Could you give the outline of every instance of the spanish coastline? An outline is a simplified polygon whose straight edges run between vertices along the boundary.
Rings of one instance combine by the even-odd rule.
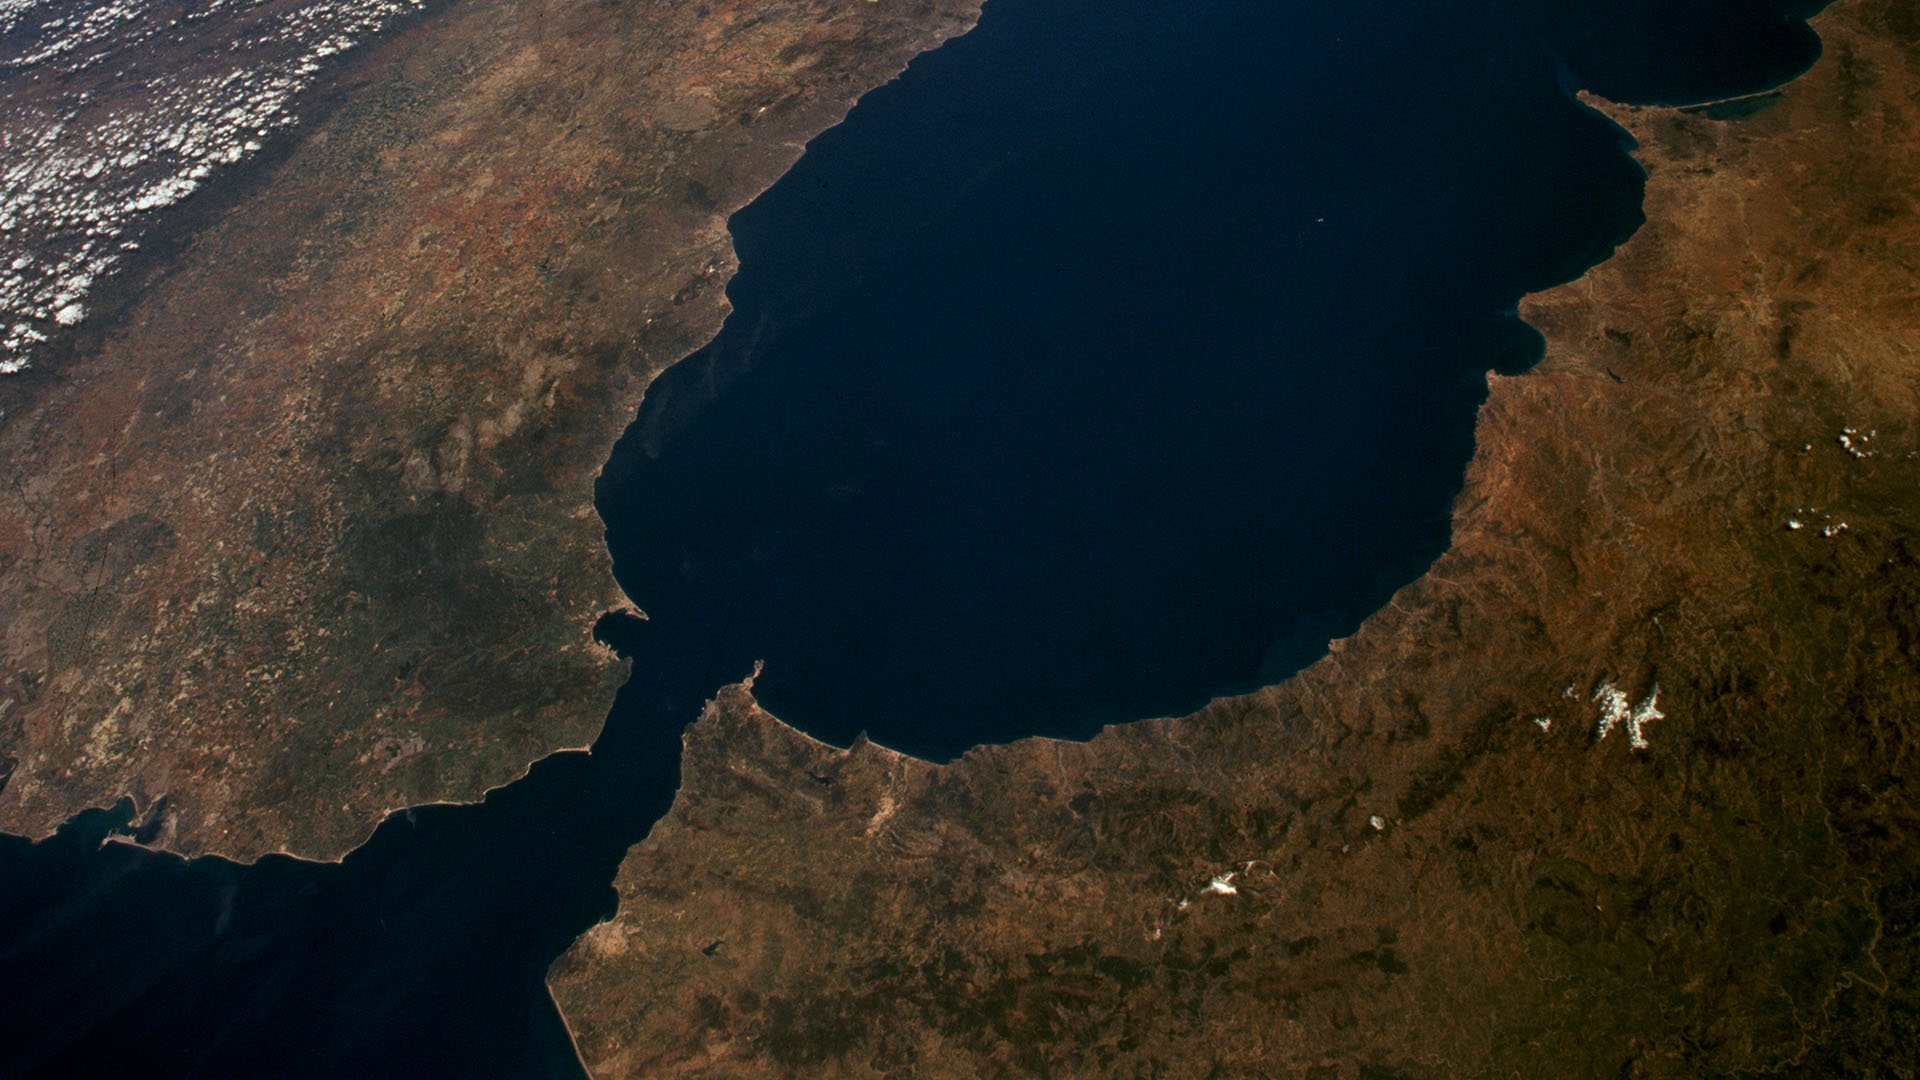
[[[276,987],[270,1021],[222,1046],[211,1070],[239,1071],[295,1045],[335,1046],[304,1066],[316,1076],[378,1062],[416,1075],[1112,1074],[1116,1067],[1371,1069],[1420,1076],[1415,1059],[1763,1076],[1796,1041],[1828,1061],[1894,1059],[1892,958],[1911,956],[1896,840],[1902,784],[1877,760],[1882,727],[1915,695],[1888,627],[1914,592],[1904,462],[1913,433],[1887,343],[1912,315],[1863,286],[1914,238],[1911,210],[1887,213],[1916,124],[1902,89],[1920,85],[1911,39],[1888,2],[1845,3],[1821,18],[1829,52],[1813,73],[1750,110],[1603,107],[1639,141],[1649,226],[1577,283],[1525,299],[1520,310],[1547,338],[1546,362],[1520,348],[1481,406],[1450,548],[1297,678],[1218,700],[1194,716],[920,748],[945,766],[815,723],[826,743],[776,721],[742,658],[658,620],[615,702],[620,673],[587,628],[618,607],[590,507],[597,463],[656,374],[719,333],[734,275],[727,223],[870,87],[972,23],[967,9],[686,11],[670,50],[624,13],[573,11],[532,44],[513,4],[476,4],[425,20],[355,60],[348,103],[259,182],[254,220],[242,208],[44,382],[11,398],[1,438],[23,477],[4,535],[7,628],[0,845],[20,911],[120,881],[119,900],[95,913],[166,940],[175,957],[266,941],[234,971]],[[7,1044],[46,1047],[42,1062],[119,1063],[209,1028],[229,1002],[188,994],[87,1047],[27,1009]],[[1712,1008],[1670,971],[1691,970],[1717,953],[1800,975],[1785,1005],[1760,995],[1714,997]],[[352,1047],[318,1022],[369,979],[394,979],[423,1007],[348,1012]],[[1527,1029],[1489,1037],[1435,995],[1468,992]],[[1538,259],[1545,282],[1584,268],[1625,234]],[[1846,779],[1817,791],[1772,756],[1818,752]],[[22,957],[59,971],[59,950],[114,949],[48,931]],[[623,41],[665,49],[633,105]],[[246,430],[266,452],[191,463]],[[1536,970],[1545,984],[1587,987],[1552,1001],[1502,972]],[[500,154],[511,134],[591,126]],[[432,1004],[454,987],[487,987],[458,1013]],[[1863,116],[1878,117],[1887,143],[1846,141]],[[751,393],[760,365],[695,411]],[[1785,891],[1776,909],[1748,899],[1757,880]],[[242,314],[181,338],[199,312]],[[1709,1011],[1738,1018],[1745,1034],[1720,1036]]]

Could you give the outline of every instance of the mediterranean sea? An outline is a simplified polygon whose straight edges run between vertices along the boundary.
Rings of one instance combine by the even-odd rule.
[[[1310,4],[1230,0],[993,3],[975,31],[924,57],[824,135],[774,188],[731,220],[742,267],[729,288],[736,311],[716,342],[659,379],[605,472],[598,497],[621,584],[651,618],[642,636],[677,635],[764,667],[754,693],[775,715],[842,746],[857,734],[935,760],[1029,734],[1085,738],[1107,722],[1193,711],[1213,697],[1271,684],[1314,660],[1442,552],[1488,371],[1526,368],[1540,346],[1512,312],[1521,295],[1577,276],[1638,227],[1642,175],[1611,124],[1571,95],[1587,83],[1639,101],[1728,96],[1774,83],[1815,56],[1817,41],[1782,15],[1668,5]]]
[[[1540,343],[1511,313],[1521,293],[1576,276],[1636,228],[1642,179],[1620,132],[1573,97],[1583,85],[1623,100],[1675,102],[1734,97],[1777,84],[1811,63],[1819,44],[1785,0],[1283,3],[1266,0],[990,0],[982,24],[867,98],[733,225],[741,260],[731,320],[716,342],[662,377],[606,470],[599,499],[621,583],[650,618],[605,620],[602,633],[634,659],[634,674],[592,750],[553,754],[481,802],[400,810],[339,864],[271,856],[249,865],[146,851],[135,807],[88,811],[44,841],[0,840],[0,1076],[584,1076],[543,980],[551,961],[612,907],[617,866],[672,804],[682,730],[716,688],[765,662],[754,690],[773,712],[833,742],[858,734],[935,759],[1021,735],[1087,736],[1105,722],[1186,710],[1308,664],[1442,550],[1487,371],[1526,368]]]

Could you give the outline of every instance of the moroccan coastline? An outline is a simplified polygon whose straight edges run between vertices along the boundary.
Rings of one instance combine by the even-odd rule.
[[[1181,718],[1115,727],[1086,745],[1030,739],[934,767],[864,743],[842,752],[801,737],[730,688],[687,735],[682,796],[621,871],[621,909],[557,965],[551,982],[595,1075],[1305,1075],[1835,1075],[1913,1069],[1916,808],[1905,779],[1920,681],[1920,566],[1914,562],[1916,173],[1920,167],[1920,18],[1895,0],[1856,0],[1821,17],[1828,58],[1759,109],[1608,109],[1642,144],[1649,224],[1612,261],[1523,308],[1550,344],[1538,371],[1493,381],[1449,554],[1316,666],[1285,684]],[[597,728],[622,672],[587,636],[591,618],[618,602],[591,502],[592,476],[651,376],[718,328],[732,261],[723,223],[862,92],[974,18],[969,5],[673,5],[645,10],[460,3],[357,60],[347,103],[144,291],[114,328],[5,394],[0,446],[13,471],[0,524],[1,828],[34,835],[125,792],[160,800],[159,844],[187,853],[339,855],[388,807],[473,796]]]
[[[592,480],[652,376],[718,330],[734,263],[725,219],[785,172],[809,139],[916,55],[973,24],[977,2],[584,5],[479,1],[452,5],[364,53],[339,76],[344,103],[195,238],[177,264],[129,286],[136,298],[108,325],[81,334],[67,354],[0,383],[0,449],[11,475],[0,497],[0,829],[40,837],[77,811],[133,794],[153,814],[157,844],[187,854],[339,856],[394,807],[475,797],[554,749],[587,744],[605,716],[624,667],[589,637],[594,618],[620,604],[592,501]]]
[[[843,752],[805,739],[732,688],[688,731],[681,798],[622,868],[620,914],[579,941],[550,980],[595,1076],[1274,1075],[1326,1077],[1903,1075],[1914,1069],[1916,808],[1907,780],[1920,683],[1914,350],[1920,229],[1910,178],[1920,172],[1920,19],[1895,0],[1859,0],[1820,17],[1827,58],[1777,95],[1731,108],[1605,109],[1639,140],[1649,223],[1610,262],[1522,307],[1549,342],[1538,370],[1492,382],[1449,553],[1324,660],[1287,683],[1180,718],[1113,727],[1086,745],[1031,739],[935,767],[865,743]]]

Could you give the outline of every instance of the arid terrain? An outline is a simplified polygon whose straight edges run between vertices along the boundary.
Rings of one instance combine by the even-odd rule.
[[[1548,339],[1547,360],[1526,376],[1493,377],[1449,552],[1321,662],[1284,684],[1183,717],[1112,728],[1087,744],[1029,740],[933,766],[864,742],[845,752],[808,740],[729,688],[689,732],[679,801],[622,869],[620,910],[555,966],[552,986],[595,1076],[1292,1076],[1910,1076],[1920,1073],[1920,853],[1908,755],[1920,706],[1920,367],[1920,14],[1905,0],[1845,0],[1818,20],[1827,58],[1779,94],[1732,108],[1607,110],[1641,142],[1648,223],[1612,260],[1521,310]],[[0,830],[40,837],[76,811],[133,793],[155,817],[156,844],[183,853],[341,855],[390,807],[475,797],[554,749],[588,742],[624,673],[588,627],[617,605],[591,482],[651,377],[718,329],[734,260],[724,224],[864,92],[976,17],[971,0],[618,4],[473,0],[449,5],[350,58],[311,134],[204,198],[180,256],[120,285],[118,304],[0,392]]]
[[[1493,379],[1449,553],[1323,661],[1284,685],[1183,718],[1112,728],[1087,745],[1030,740],[936,767],[866,744],[844,753],[809,741],[758,709],[743,688],[724,694],[688,736],[685,786],[673,812],[626,862],[620,915],[587,935],[554,972],[555,991],[597,1076],[1286,1076],[1293,1077],[1914,1075],[1920,867],[1910,757],[1920,702],[1920,564],[1916,563],[1920,309],[1920,21],[1904,3],[1862,0],[1822,17],[1827,59],[1772,101],[1689,111],[1605,107],[1640,140],[1650,223],[1608,263],[1522,308],[1548,339],[1547,361],[1525,377]]]

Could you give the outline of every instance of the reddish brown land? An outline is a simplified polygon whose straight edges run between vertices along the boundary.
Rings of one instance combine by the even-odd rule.
[[[1903,0],[1854,0],[1821,17],[1827,59],[1758,113],[1606,108],[1642,141],[1649,224],[1607,264],[1524,307],[1550,344],[1537,371],[1492,382],[1449,553],[1321,662],[1287,683],[1180,718],[1115,727],[1087,744],[1031,740],[935,766],[864,744],[844,752],[809,741],[730,688],[688,733],[684,790],[620,875],[621,910],[557,964],[551,981],[596,1076],[1914,1076],[1920,862],[1908,755],[1920,706],[1920,447],[1914,341],[1920,340],[1920,19]],[[0,829],[34,835],[125,792],[166,803],[159,843],[183,852],[340,854],[389,806],[472,797],[597,728],[622,670],[586,633],[619,600],[591,504],[592,479],[651,376],[714,333],[733,263],[724,223],[862,93],[973,19],[970,2],[646,4],[474,1],[452,4],[352,61],[326,119],[290,150],[208,202],[183,254],[126,285],[120,309],[33,376],[1,383]]]
[[[1112,728],[1088,744],[1029,740],[935,767],[867,744],[842,752],[805,739],[730,690],[689,733],[681,799],[623,868],[621,914],[580,941],[552,978],[595,1076],[1328,1077],[1914,1075],[1920,866],[1910,774],[1920,699],[1920,430],[1915,429],[1920,303],[1920,23],[1903,2],[1862,0],[1822,17],[1827,59],[1758,115],[1607,107],[1643,144],[1649,224],[1608,263],[1523,308],[1550,340],[1547,361],[1525,377],[1493,379],[1449,553],[1325,659],[1288,683],[1181,718]],[[1597,739],[1614,689],[1627,716]]]
[[[340,76],[339,105],[294,151],[234,194],[187,208],[208,222],[179,258],[123,289],[137,296],[62,359],[0,385],[0,776],[0,830],[39,836],[81,808],[166,796],[163,844],[186,853],[338,855],[358,842],[387,808],[474,797],[556,748],[586,744],[603,720],[624,668],[590,639],[592,620],[621,603],[592,504],[592,481],[653,374],[710,338],[724,317],[733,256],[724,221],[786,170],[808,140],[915,55],[972,25],[977,1],[622,3],[476,1],[452,4],[362,56]]]

